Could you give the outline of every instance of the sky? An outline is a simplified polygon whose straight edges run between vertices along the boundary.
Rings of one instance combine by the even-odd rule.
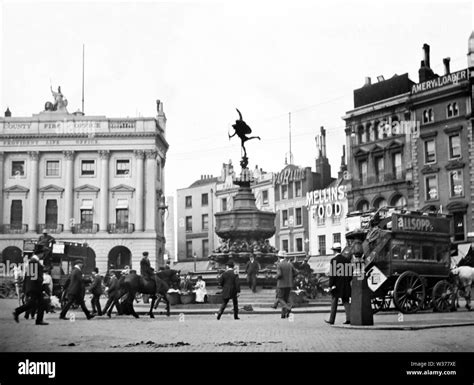
[[[468,39],[473,29],[473,7],[471,1],[323,1],[196,1],[158,1],[128,2],[46,2],[2,1],[0,8],[1,35],[0,44],[0,107],[2,113],[8,106],[14,116],[29,116],[42,110],[46,101],[51,100],[50,86],[60,86],[69,103],[69,113],[81,108],[82,45],[85,44],[85,114],[112,117],[156,116],[156,99],[162,100],[167,118],[166,138],[170,145],[166,165],[166,195],[174,195],[177,189],[187,187],[202,175],[219,175],[223,163],[231,160],[238,170],[241,153],[239,140],[227,138],[237,117],[236,107],[242,112],[244,120],[261,139],[248,142],[249,168],[259,167],[266,171],[281,171],[289,151],[289,112],[291,116],[292,148],[294,165],[315,167],[315,136],[323,125],[327,131],[327,151],[333,175],[337,174],[345,140],[343,115],[353,108],[353,90],[362,87],[365,77],[386,77],[406,73],[417,83],[423,43],[431,45],[431,67],[439,74],[443,73],[442,58],[451,56],[451,71],[467,67]]]

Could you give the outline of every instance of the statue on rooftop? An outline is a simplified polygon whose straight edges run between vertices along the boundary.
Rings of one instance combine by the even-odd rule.
[[[49,101],[45,103],[45,109],[46,111],[50,111],[67,112],[66,108],[68,104],[68,100],[64,98],[64,96],[61,91],[61,87],[59,85],[58,88],[57,92],[56,92],[50,87],[54,99],[54,103],[50,102]]]

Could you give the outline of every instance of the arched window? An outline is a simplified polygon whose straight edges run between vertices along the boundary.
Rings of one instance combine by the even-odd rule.
[[[388,205],[386,199],[382,197],[380,197],[375,200],[373,205],[375,209],[380,209],[378,208],[386,207]]]
[[[357,211],[365,212],[369,210],[369,202],[366,200],[360,200],[356,207]]]
[[[396,196],[392,198],[391,205],[392,206],[399,208],[406,208],[407,206],[407,202],[406,198],[402,195],[396,195]]]

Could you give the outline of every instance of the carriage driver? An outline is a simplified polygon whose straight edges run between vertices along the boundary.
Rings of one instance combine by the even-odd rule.
[[[156,290],[157,288],[157,291],[161,284],[158,277],[156,276],[155,271],[150,265],[150,261],[148,257],[149,253],[147,251],[143,252],[143,257],[140,262],[140,274],[144,279],[149,280],[154,280],[156,284]]]

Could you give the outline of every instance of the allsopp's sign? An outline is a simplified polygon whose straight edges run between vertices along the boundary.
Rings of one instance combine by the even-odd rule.
[[[468,69],[463,70],[459,71],[445,75],[420,83],[413,85],[412,88],[411,93],[414,94],[430,90],[457,83],[464,80],[468,80]]]
[[[449,236],[450,232],[450,218],[433,217],[422,215],[411,215],[393,214],[392,219],[393,230],[398,231],[412,232],[433,233],[443,233]]]

